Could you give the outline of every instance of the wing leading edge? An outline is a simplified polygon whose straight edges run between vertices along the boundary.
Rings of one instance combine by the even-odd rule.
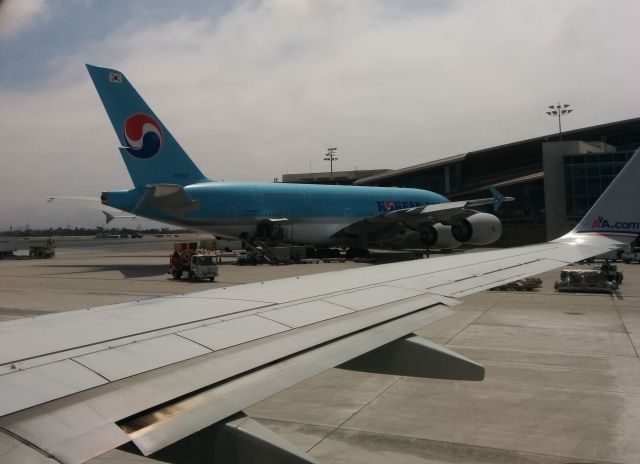
[[[51,458],[64,463],[81,463],[114,447],[131,442],[144,454],[151,454],[191,434],[208,427],[277,392],[333,366],[420,375],[420,370],[408,358],[407,353],[437,353],[442,364],[463,366],[461,378],[481,378],[479,366],[447,350],[409,336],[414,331],[447,316],[457,297],[556,268],[618,247],[633,240],[640,229],[640,210],[631,200],[640,194],[637,178],[640,158],[637,152],[575,229],[559,239],[538,245],[364,268],[206,291],[178,297],[168,297],[1,323],[0,333],[0,451],[34,453],[49,463]]]

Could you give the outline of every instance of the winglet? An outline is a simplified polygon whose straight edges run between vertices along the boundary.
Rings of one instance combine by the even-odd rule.
[[[466,207],[473,207],[483,205],[493,204],[493,209],[495,213],[503,203],[506,202],[511,202],[516,199],[513,197],[508,197],[503,195],[499,192],[493,187],[488,187],[493,197],[489,198],[483,198],[470,200],[466,201]]]
[[[505,200],[505,197],[498,190],[493,187],[489,187],[489,189],[492,195],[493,201],[493,208],[494,212],[497,212],[500,207]]]
[[[570,233],[597,233],[602,235],[613,236],[617,239],[627,243],[633,241],[640,233],[640,218],[637,205],[637,200],[640,195],[640,183],[637,176],[640,172],[640,149],[638,149],[624,167],[578,224]]]

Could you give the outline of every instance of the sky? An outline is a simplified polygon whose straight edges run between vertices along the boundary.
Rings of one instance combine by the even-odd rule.
[[[640,3],[630,0],[340,0],[176,0],[0,0],[0,228],[105,225],[100,210],[83,202],[44,202],[47,196],[98,197],[102,190],[127,189],[132,185],[117,149],[118,142],[83,64],[116,68],[123,72],[204,173],[215,180],[271,181],[283,174],[329,170],[324,156],[329,146],[338,147],[334,170],[399,168],[469,151],[554,133],[558,122],[544,113],[548,104],[570,103],[575,110],[562,123],[568,130],[640,116],[639,58]]]

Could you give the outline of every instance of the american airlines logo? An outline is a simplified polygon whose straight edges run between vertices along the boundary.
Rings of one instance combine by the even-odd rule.
[[[612,229],[635,230],[640,230],[640,222],[616,221],[611,222],[607,219],[600,216],[593,221],[592,225],[592,229]]]
[[[396,201],[396,202],[389,200],[383,201],[377,201],[378,211],[380,212],[384,212],[415,207],[424,206],[425,203],[410,201]]]

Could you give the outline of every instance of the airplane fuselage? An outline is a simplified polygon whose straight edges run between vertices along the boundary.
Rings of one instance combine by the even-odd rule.
[[[436,193],[420,189],[273,183],[217,182],[205,182],[185,186],[184,191],[197,205],[193,210],[176,213],[169,210],[135,209],[144,191],[136,190],[107,192],[103,199],[105,204],[140,216],[210,233],[219,237],[236,238],[250,238],[254,236],[259,225],[277,226],[283,235],[283,241],[317,245],[333,245],[348,242],[347,238],[334,236],[339,231],[351,224],[389,211],[446,202],[446,198]]]

